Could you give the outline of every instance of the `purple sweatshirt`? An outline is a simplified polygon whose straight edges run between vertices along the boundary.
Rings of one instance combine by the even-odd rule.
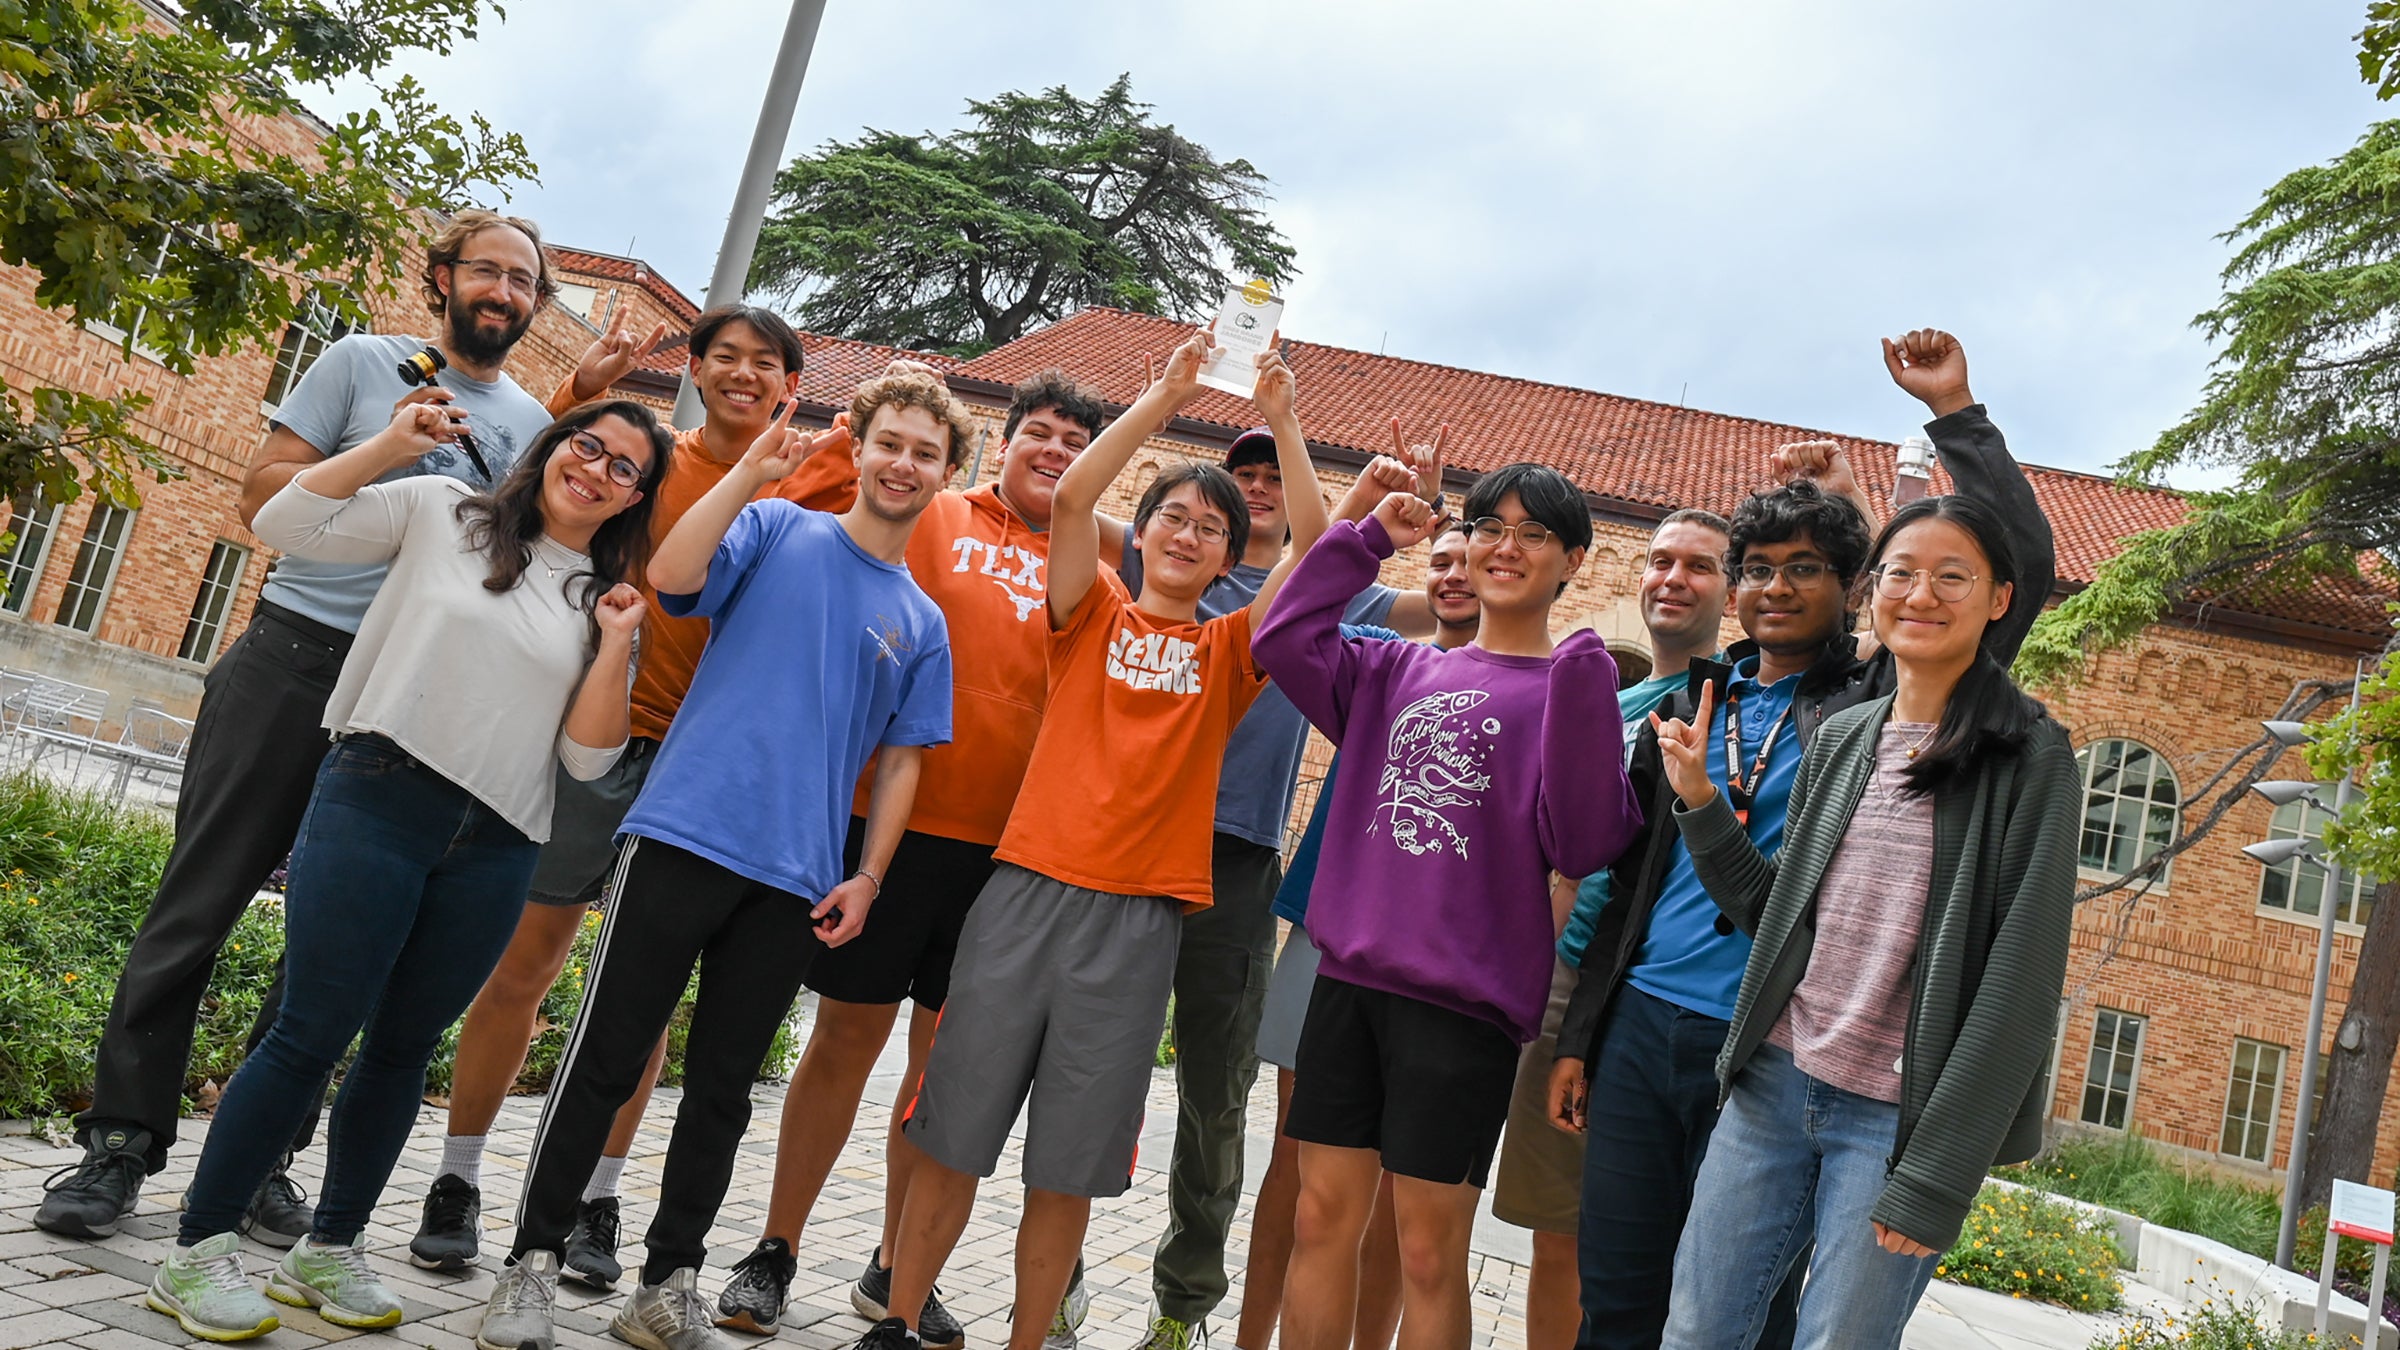
[[[1577,878],[1601,871],[1627,846],[1642,822],[1625,772],[1616,665],[1595,633],[1580,630],[1545,659],[1342,637],[1339,627],[1346,603],[1372,581],[1394,549],[1380,522],[1335,523],[1298,564],[1253,639],[1254,659],[1342,753],[1306,927],[1322,954],[1322,975],[1430,1003],[1496,1024],[1522,1045],[1537,1037],[1555,960],[1549,872]]]

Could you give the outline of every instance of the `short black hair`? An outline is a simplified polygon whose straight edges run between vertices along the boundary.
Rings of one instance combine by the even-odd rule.
[[[1728,527],[1727,570],[1737,575],[1753,545],[1786,543],[1805,537],[1825,559],[1843,588],[1849,589],[1863,570],[1873,543],[1867,520],[1850,500],[1825,492],[1815,480],[1802,478],[1772,489],[1756,491],[1737,508]]]
[[[1239,563],[1245,554],[1249,536],[1249,514],[1244,494],[1232,476],[1216,464],[1185,462],[1162,469],[1145,490],[1138,502],[1134,525],[1137,532],[1147,524],[1174,491],[1188,484],[1197,485],[1205,503],[1225,513],[1229,529],[1227,562]]]
[[[1516,462],[1484,474],[1468,492],[1461,513],[1467,523],[1495,514],[1503,498],[1514,493],[1527,516],[1543,525],[1568,549],[1588,548],[1593,537],[1591,517],[1584,495],[1564,473],[1547,465],[1533,462]]]
[[[766,308],[744,304],[726,304],[706,310],[695,321],[688,338],[690,360],[701,360],[728,326],[739,323],[750,328],[777,350],[783,361],[786,375],[803,370],[804,352],[800,337],[781,316]]]
[[[1003,430],[1003,442],[1012,438],[1025,416],[1044,409],[1050,409],[1085,428],[1089,436],[1097,437],[1103,428],[1106,410],[1097,395],[1073,380],[1057,367],[1042,371],[1015,387]]]

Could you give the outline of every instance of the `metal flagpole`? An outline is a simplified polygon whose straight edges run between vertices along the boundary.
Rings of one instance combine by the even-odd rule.
[[[705,302],[706,307],[739,302],[743,295],[774,176],[779,167],[826,0],[794,0],[723,236]],[[704,409],[686,367],[672,419],[677,429],[691,429],[704,421]]]

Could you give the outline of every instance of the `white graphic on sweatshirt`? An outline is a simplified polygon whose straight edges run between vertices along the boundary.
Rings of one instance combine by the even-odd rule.
[[[1107,655],[1106,674],[1138,690],[1159,690],[1185,695],[1201,693],[1202,683],[1196,657],[1197,647],[1193,642],[1156,633],[1144,635],[1125,627],[1112,641]]]
[[[1492,752],[1488,737],[1498,735],[1500,722],[1487,717],[1478,728],[1469,714],[1491,696],[1484,690],[1431,694],[1410,704],[1394,718],[1388,737],[1385,764],[1377,790],[1380,798],[1370,834],[1388,820],[1394,842],[1414,856],[1451,849],[1462,859],[1468,856],[1469,839],[1449,812],[1453,807],[1479,808],[1492,779],[1485,766]]]
[[[967,536],[959,536],[950,546],[958,556],[953,569],[954,573],[976,572],[992,580],[1015,606],[1016,619],[1025,623],[1045,602],[1047,586],[1041,572],[1046,558],[1039,553],[1014,545],[997,545]]]

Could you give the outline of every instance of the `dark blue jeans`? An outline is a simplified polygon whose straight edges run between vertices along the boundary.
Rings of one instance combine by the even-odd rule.
[[[363,1029],[364,1036],[331,1110],[326,1179],[313,1230],[323,1243],[349,1243],[363,1229],[415,1121],[426,1069],[445,1031],[466,1009],[510,941],[528,891],[538,847],[479,800],[380,736],[343,739],[325,759],[292,855],[285,908],[287,984],[280,1015],[226,1087],[191,1185],[179,1235],[187,1243],[235,1229],[251,1197],[281,1156],[327,1076]]]
[[[1729,1024],[1654,997],[1626,982],[1615,992],[1594,1059],[1584,1067],[1591,1085],[1578,1245],[1583,1320],[1577,1350],[1658,1350],[1667,1320],[1677,1247],[1718,1115],[1715,1063]],[[1798,1278],[1796,1271],[1772,1299],[1758,1350],[1791,1350]]]

